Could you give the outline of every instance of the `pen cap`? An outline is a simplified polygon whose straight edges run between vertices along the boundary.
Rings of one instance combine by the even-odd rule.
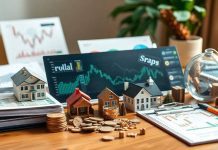
[[[213,101],[218,95],[218,75],[217,77],[218,71],[218,53],[215,49],[209,48],[205,50],[205,52],[200,54],[193,57],[186,67],[184,75],[185,85],[190,94],[197,100],[200,101],[204,102]]]

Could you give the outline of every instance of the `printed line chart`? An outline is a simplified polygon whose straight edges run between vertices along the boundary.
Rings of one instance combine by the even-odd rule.
[[[40,45],[43,42],[45,38],[52,38],[53,34],[53,29],[54,28],[50,27],[49,31],[45,30],[46,29],[42,29],[40,34],[38,35],[36,34],[35,33],[31,39],[27,37],[26,38],[24,34],[17,30],[15,26],[13,26],[11,27],[12,33],[14,36],[15,37],[20,39],[23,43],[28,45],[32,48],[35,48],[37,41]]]
[[[38,61],[40,64],[42,60],[42,56],[48,55],[63,54],[67,54],[68,50],[60,22],[60,18],[54,17],[52,18],[48,18],[30,19],[24,20],[8,21],[2,22],[0,26],[1,28],[4,45],[7,56],[9,63],[23,63],[31,61]]]

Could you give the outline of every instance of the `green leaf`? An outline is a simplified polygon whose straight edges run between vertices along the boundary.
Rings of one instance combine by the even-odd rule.
[[[194,12],[201,21],[206,15],[206,9],[202,7],[198,6],[194,6]]]
[[[158,9],[172,9],[172,6],[171,5],[161,4],[159,6],[158,4]]]
[[[120,25],[128,24],[132,23],[132,16],[127,16],[127,17],[123,19],[120,23]]]
[[[188,20],[189,20],[189,19],[191,15],[192,14],[188,11],[174,11],[173,14],[175,16],[176,20],[180,22],[184,22]]]
[[[145,8],[142,6],[138,7],[133,13],[132,17],[132,21],[135,22],[139,21],[142,16],[145,12]]]
[[[137,36],[144,35],[144,34],[147,29],[149,25],[149,22],[150,18],[148,17],[146,17],[142,19],[139,24],[134,33],[134,36]]]
[[[183,10],[192,11],[193,9],[195,0],[170,0],[172,4],[175,8],[177,10]]]
[[[148,31],[153,37],[156,31],[157,23],[157,19],[152,19],[149,24],[148,29]]]
[[[111,13],[110,15],[114,18],[118,16],[119,14],[124,13],[131,12],[135,10],[138,6],[139,5],[121,5],[123,6],[119,6],[114,9]]]
[[[154,7],[146,6],[146,12],[149,17],[153,18],[159,16],[159,10],[152,8]]]
[[[124,28],[120,29],[120,30],[117,35],[117,37],[123,37],[127,35],[130,30],[130,29],[131,28],[128,27]]]
[[[145,1],[143,0],[125,0],[125,4],[137,4]]]

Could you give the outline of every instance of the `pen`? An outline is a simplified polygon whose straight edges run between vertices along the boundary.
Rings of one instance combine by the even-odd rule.
[[[198,105],[200,109],[207,110],[207,111],[212,113],[216,115],[218,115],[218,109],[215,108],[207,104],[205,104],[199,103]]]

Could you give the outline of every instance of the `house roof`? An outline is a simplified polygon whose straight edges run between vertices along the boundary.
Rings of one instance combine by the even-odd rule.
[[[143,88],[135,84],[131,83],[129,83],[129,86],[127,90],[122,93],[132,98],[134,98],[141,90]]]
[[[72,94],[68,97],[66,101],[67,101],[67,105],[70,106],[76,104],[79,100],[80,102],[81,97],[82,98],[88,102],[91,103],[89,101],[91,100],[90,96],[89,96],[83,92],[78,88],[76,88],[73,94]]]
[[[78,99],[73,105],[77,107],[81,106],[81,103],[84,102],[90,106],[91,104],[91,102],[83,97],[82,97]]]
[[[101,93],[97,96],[98,98],[102,97],[108,92],[112,93],[113,95],[119,98],[119,96],[113,92],[113,91],[106,87],[105,89],[101,91]]]
[[[150,78],[146,81],[148,82],[135,84],[131,83],[130,83],[128,88],[125,92],[124,90],[124,94],[130,97],[134,98],[141,90],[143,88],[152,96],[162,96],[162,93],[154,81]]]
[[[26,82],[27,79],[31,76],[33,76],[37,78],[39,80],[35,81],[38,82],[40,80],[44,82],[45,82],[42,78],[33,72],[29,70],[28,70],[24,67],[15,74],[11,77],[12,81],[14,82],[16,86],[18,86],[24,82]]]

